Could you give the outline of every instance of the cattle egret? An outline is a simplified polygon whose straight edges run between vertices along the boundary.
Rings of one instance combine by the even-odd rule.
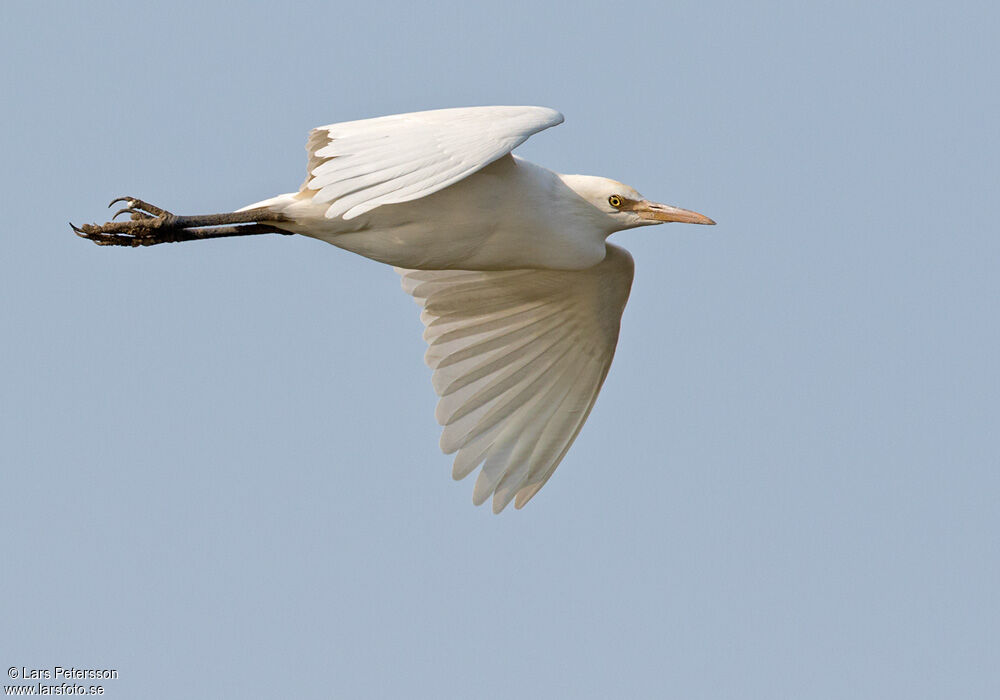
[[[516,509],[524,506],[549,479],[583,426],[610,367],[634,273],[630,253],[605,241],[612,232],[665,222],[714,224],[702,214],[646,200],[634,188],[603,177],[558,174],[510,154],[530,136],[564,121],[560,112],[542,107],[496,106],[435,110],[333,124],[314,129],[308,138],[308,176],[298,191],[273,197],[232,213],[181,217],[132,197],[117,198],[126,205],[107,224],[72,227],[80,235],[100,245],[136,246],[262,233],[303,234],[397,268],[404,289],[421,306],[434,389],[440,397],[435,416],[443,428],[440,445],[445,454],[454,453],[453,478],[462,479],[482,464],[472,497],[477,506],[492,495],[493,512],[500,512],[514,499]],[[128,221],[114,221],[122,212],[131,215]]]

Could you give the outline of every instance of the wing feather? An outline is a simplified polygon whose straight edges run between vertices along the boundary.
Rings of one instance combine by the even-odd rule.
[[[433,385],[440,398],[435,416],[443,427],[441,446],[446,453],[454,453],[453,477],[460,480],[482,465],[472,494],[477,506],[492,495],[494,512],[500,512],[512,501],[520,509],[551,476],[583,426],[611,364],[633,275],[633,263],[627,252],[609,244],[605,260],[588,270],[436,271],[399,269],[403,289],[421,305],[428,350],[425,359],[433,371]]]
[[[544,471],[547,464],[542,461],[540,446],[545,443],[545,432],[555,420],[567,396],[572,390],[577,380],[576,367],[572,366],[563,372],[563,376],[543,395],[542,403],[553,407],[548,415],[527,425],[516,448],[513,452],[501,478],[495,488],[494,511],[498,512],[507,506],[528,479],[533,471]]]
[[[320,203],[330,202],[326,217],[351,219],[384,204],[402,203],[432,194],[477,171],[510,152],[533,134],[562,122],[564,117],[555,110],[540,107],[499,106],[447,109],[396,115],[328,125],[312,130],[307,145],[309,155],[308,176],[301,190]]]

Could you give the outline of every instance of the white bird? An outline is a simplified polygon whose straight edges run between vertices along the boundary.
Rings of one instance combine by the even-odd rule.
[[[453,477],[460,480],[482,465],[472,496],[477,506],[493,495],[493,512],[501,512],[512,500],[519,509],[546,483],[581,430],[609,369],[633,276],[633,260],[626,251],[605,241],[612,232],[664,222],[715,223],[699,213],[647,201],[634,188],[603,177],[558,174],[510,154],[531,135],[564,121],[560,112],[542,107],[498,106],[434,110],[339,123],[313,129],[308,140],[308,176],[298,191],[273,197],[230,214],[179,217],[132,197],[119,198],[132,220],[74,227],[77,233],[102,245],[132,246],[260,233],[299,233],[396,267],[404,288],[423,308],[428,365],[433,369],[433,385],[440,398],[435,417],[443,427],[441,449],[454,454]]]

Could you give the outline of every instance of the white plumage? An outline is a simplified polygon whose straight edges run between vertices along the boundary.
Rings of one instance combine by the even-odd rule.
[[[310,153],[310,176],[304,187],[315,192],[312,198],[315,203],[329,203],[325,217],[352,219],[381,205],[408,202],[434,193],[473,173],[512,151],[532,134],[563,122],[563,116],[555,110],[537,107],[493,107],[475,109],[459,108],[389,116],[329,125],[315,129],[310,137],[320,144],[325,136],[327,143]]]
[[[714,224],[701,214],[648,201],[631,187],[607,178],[558,174],[510,154],[532,134],[563,122],[562,114],[548,108],[503,106],[436,110],[333,124],[313,129],[308,140],[308,175],[300,190],[250,205],[236,213],[181,218],[141,201],[126,197],[133,221],[73,228],[101,245],[150,245],[164,242],[281,231],[303,234],[396,267],[404,288],[421,306],[434,387],[440,397],[436,415],[443,427],[441,449],[455,454],[453,476],[460,480],[482,464],[472,499],[479,505],[492,495],[495,513],[512,501],[520,509],[549,479],[584,424],[609,369],[634,271],[630,255],[605,241],[615,231],[668,221]]]
[[[430,345],[424,360],[433,370],[433,386],[441,398],[435,416],[444,428],[440,446],[445,453],[456,453],[452,477],[460,480],[484,462],[472,496],[477,506],[493,494],[493,512],[500,512],[515,496],[518,509],[544,485],[572,443],[589,414],[609,368],[616,347],[620,320],[631,286],[633,271],[632,257],[620,247],[608,246],[608,256],[599,264],[583,271],[531,270],[474,272],[401,270],[403,288],[423,306],[424,337]]]
[[[633,277],[633,261],[627,252],[605,242],[613,231],[666,221],[713,223],[703,215],[649,202],[630,187],[606,178],[560,175],[509,154],[533,134],[562,122],[564,116],[548,108],[503,106],[436,110],[334,124],[314,129],[310,135],[308,176],[300,190],[247,207],[265,206],[291,221],[273,224],[396,266],[404,289],[421,305],[434,388],[440,397],[435,417],[443,427],[441,449],[454,454],[453,477],[460,480],[482,465],[472,496],[477,506],[493,495],[493,512],[499,512],[513,500],[519,509],[544,485],[568,450],[591,411],[614,354],[620,322]]]

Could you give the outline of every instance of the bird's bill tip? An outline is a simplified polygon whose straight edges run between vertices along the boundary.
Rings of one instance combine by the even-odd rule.
[[[675,222],[708,225],[715,225],[715,221],[705,215],[692,211],[668,205],[644,201],[637,211],[642,218],[659,222]]]

